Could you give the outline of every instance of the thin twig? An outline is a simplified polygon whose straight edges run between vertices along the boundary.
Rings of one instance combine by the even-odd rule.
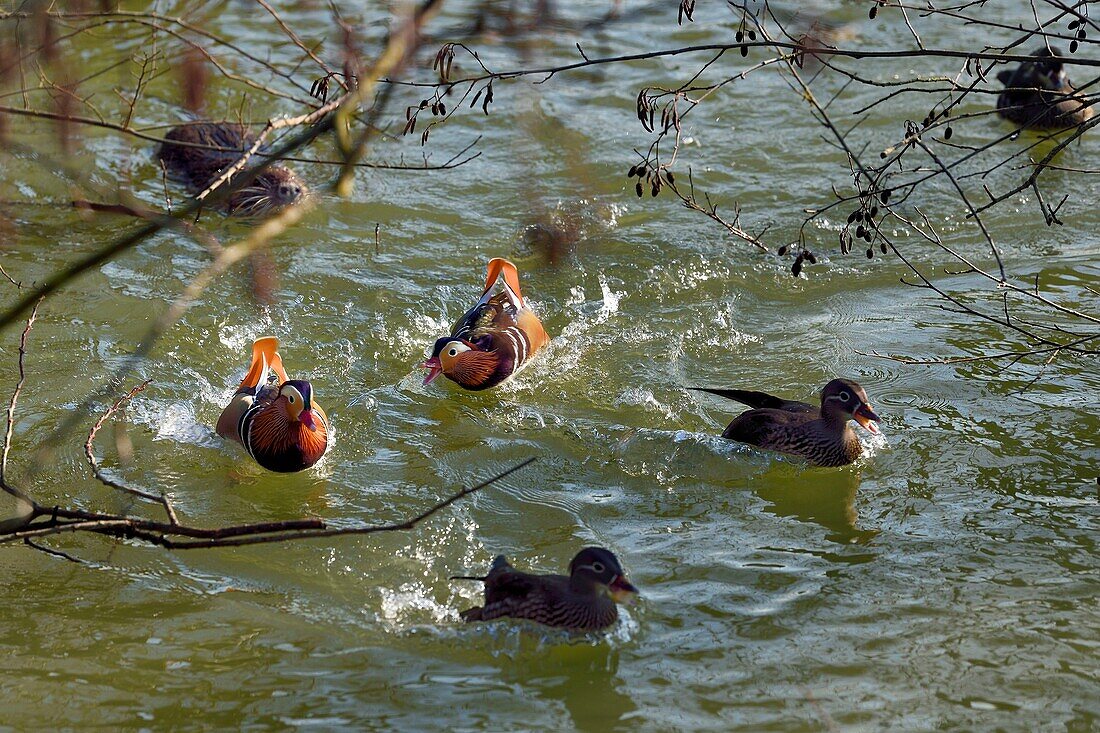
[[[25,363],[25,358],[27,351],[27,339],[36,319],[38,308],[41,303],[41,298],[34,306],[21,335],[19,344],[18,367],[19,377],[10,399],[6,417],[6,428],[2,456],[0,460],[0,488],[19,499],[33,504],[29,496],[19,489],[9,484],[7,480],[7,465],[13,434],[16,405],[26,378]]]
[[[164,509],[171,523],[176,526],[179,522],[170,500],[166,494],[155,494],[131,487],[107,477],[102,471],[94,454],[93,450],[95,437],[106,421],[137,394],[145,390],[151,380],[147,380],[133,388],[126,394],[119,398],[99,417],[90,430],[84,446],[85,457],[95,477],[105,485],[122,491],[143,499],[160,504]]]

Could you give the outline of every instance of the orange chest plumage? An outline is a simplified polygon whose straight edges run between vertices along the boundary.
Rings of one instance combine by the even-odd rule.
[[[328,417],[313,399],[313,389],[309,380],[291,379],[287,374],[277,351],[278,341],[275,337],[264,337],[254,341],[252,363],[236,392],[219,417],[216,428],[218,435],[241,444],[262,467],[277,472],[290,472],[303,470],[315,464],[327,450],[330,434]]]
[[[289,472],[300,471],[313,465],[324,455],[328,445],[328,418],[316,404],[313,409],[315,417],[312,426],[290,418],[285,397],[271,399],[261,398],[242,416],[239,431],[241,441],[252,456],[263,467],[276,472]]]

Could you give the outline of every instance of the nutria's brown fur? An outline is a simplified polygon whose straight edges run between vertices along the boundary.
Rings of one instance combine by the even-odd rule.
[[[256,141],[245,125],[228,122],[197,122],[178,126],[168,132],[158,154],[169,175],[184,182],[194,194],[205,190],[225,168],[238,160]],[[281,166],[271,166],[260,174],[246,187],[232,194],[226,205],[228,213],[248,216],[265,215],[297,202],[306,194],[307,188],[292,170]]]
[[[1007,87],[998,97],[997,108],[1001,116],[1020,126],[1033,129],[1054,130],[1074,127],[1088,121],[1094,114],[1087,98],[1077,94],[1064,69],[1058,50],[1043,47],[1034,52],[1035,61],[1025,62],[1013,70],[1002,70],[996,78]]]

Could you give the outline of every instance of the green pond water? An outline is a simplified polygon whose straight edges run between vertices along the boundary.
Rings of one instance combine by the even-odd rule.
[[[686,56],[564,73],[543,84],[498,82],[490,115],[466,111],[433,132],[426,150],[440,163],[480,135],[478,159],[448,172],[359,171],[351,198],[320,194],[317,207],[269,249],[278,282],[270,305],[255,302],[247,263],[215,282],[125,382],[154,381],[127,411],[134,458],[121,464],[108,428],[97,446],[107,472],[145,490],[169,491],[183,520],[200,527],[311,516],[339,523],[395,520],[532,455],[539,461],[405,533],[175,553],[133,542],[63,535],[42,542],[84,560],[80,566],[17,544],[0,546],[3,729],[227,729],[919,731],[928,730],[1090,731],[1100,726],[1100,514],[1097,503],[1100,384],[1096,361],[1060,356],[1029,389],[1038,367],[910,366],[857,352],[951,358],[1018,343],[898,282],[907,270],[893,258],[839,254],[835,238],[847,209],[807,229],[820,263],[792,279],[789,258],[760,254],[668,196],[637,198],[624,173],[650,141],[632,109],[640,86],[680,83],[710,57]],[[163,232],[74,282],[44,302],[32,333],[11,458],[11,479],[46,502],[156,516],[158,508],[114,494],[90,477],[81,449],[103,396],[58,438],[55,432],[119,369],[169,303],[211,259],[204,243]],[[720,90],[688,119],[681,161],[729,215],[740,201],[743,224],[776,245],[795,239],[805,209],[826,204],[847,182],[845,162],[777,73],[765,69]],[[612,548],[643,595],[609,634],[579,639],[514,624],[463,626],[457,612],[478,601],[476,584],[446,578],[483,570],[498,552],[525,568],[556,573],[587,543]],[[62,204],[75,194],[58,170],[54,126],[36,119],[7,119],[15,147],[3,155],[1,264],[17,281],[35,281],[137,226],[123,215],[82,216]],[[837,374],[864,384],[885,428],[853,467],[821,470],[716,438],[738,406],[684,390],[684,385],[743,386],[809,400]],[[266,474],[210,429],[245,367],[251,338],[276,333],[291,375],[310,379],[337,432],[322,465],[294,476]],[[424,352],[476,298],[487,259],[511,256],[553,340],[548,350],[513,383],[489,393],[465,393],[444,380],[422,387]],[[1039,276],[1060,296],[1096,314],[1098,176],[1050,171],[1050,190],[1071,193],[1060,227],[1045,227],[1032,197],[1020,195],[988,213],[987,223],[1021,283]],[[547,26],[518,40],[498,33],[469,41],[493,69],[575,61],[578,40],[590,57],[729,40],[738,21],[722,4],[700,4],[694,24],[675,25],[676,8],[624,3],[628,18],[587,32]],[[149,27],[108,26],[73,42],[82,92],[117,120],[136,81],[132,57],[149,46]],[[107,191],[121,188],[156,206],[164,194],[149,142],[87,127],[65,160]],[[259,57],[296,63],[302,55],[256,5],[187,3],[195,20]],[[951,242],[987,263],[987,249],[947,183],[922,188],[917,201]],[[865,4],[824,3],[819,10],[869,48],[912,42],[895,12],[869,22]],[[209,115],[228,118],[248,98],[246,119],[302,113],[302,106],[213,78]],[[282,18],[338,68],[339,38],[325,3],[283,3]],[[178,79],[163,61],[135,112],[134,125],[150,128],[183,120]],[[860,131],[874,156],[930,105],[899,98],[880,106]],[[578,228],[576,252],[553,267],[524,230],[547,213]],[[859,66],[870,76],[958,73],[956,61],[899,60]],[[388,9],[343,7],[366,49],[378,48]],[[419,135],[378,138],[370,159],[419,161]],[[988,115],[957,125],[954,141],[974,146],[1008,131]],[[942,24],[924,28],[929,46],[973,48],[971,30]],[[303,98],[306,94],[222,48],[233,71]],[[1097,168],[1097,137],[1088,134],[1061,155],[1065,167]],[[943,285],[986,303],[998,299],[977,277],[941,275]],[[19,327],[0,333],[0,362],[7,385],[15,381]],[[432,24],[440,42],[470,19],[470,5],[452,4]],[[401,88],[383,122],[396,134],[421,94]],[[250,225],[205,214],[200,222],[226,243],[247,233]],[[949,264],[899,226],[898,237],[920,263]],[[317,189],[334,175],[332,167],[300,162],[295,169]],[[985,13],[1030,23],[1025,4],[997,3]],[[753,61],[730,53],[704,78],[736,73]],[[564,18],[596,18],[602,9],[577,2],[556,7]],[[838,105],[851,112],[882,93],[852,88]],[[1027,174],[1005,166],[983,182],[1003,190]],[[434,44],[408,74],[429,81]],[[330,139],[310,146],[308,158],[333,156]],[[813,86],[827,99],[841,84],[826,77]],[[161,33],[162,49],[178,59],[181,42]],[[175,15],[185,4],[131,5]],[[962,111],[979,112],[992,97],[972,97]],[[22,294],[0,282],[4,306]]]

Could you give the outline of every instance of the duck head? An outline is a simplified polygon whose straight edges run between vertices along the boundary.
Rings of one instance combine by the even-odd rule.
[[[570,583],[574,590],[589,594],[605,594],[617,603],[630,603],[638,594],[637,588],[629,582],[616,556],[605,548],[589,547],[581,550],[572,560],[569,567]]]
[[[424,384],[428,384],[441,374],[463,386],[473,388],[487,381],[496,371],[499,359],[495,351],[488,351],[476,343],[452,337],[442,337],[435,342],[431,357],[420,366],[430,370],[424,379]]]
[[[821,410],[826,419],[836,420],[842,424],[853,418],[859,425],[873,434],[880,433],[877,423],[881,420],[873,410],[865,391],[859,384],[851,380],[837,378],[828,383],[822,391],[821,400]]]
[[[316,424],[311,383],[304,380],[288,380],[279,389],[279,399],[284,401],[284,406],[291,421],[298,422],[310,429],[314,429]]]
[[[1059,50],[1053,47],[1049,48],[1043,47],[1032,53],[1038,59],[1031,64],[1034,68],[1034,74],[1037,84],[1040,88],[1057,91],[1063,89],[1068,83],[1068,75],[1065,71]]]
[[[1006,86],[1012,88],[1058,91],[1064,89],[1069,83],[1068,75],[1064,68],[1060,51],[1055,47],[1048,48],[1042,47],[1031,54],[1037,60],[1023,63],[1016,69],[1000,71],[997,79]]]

